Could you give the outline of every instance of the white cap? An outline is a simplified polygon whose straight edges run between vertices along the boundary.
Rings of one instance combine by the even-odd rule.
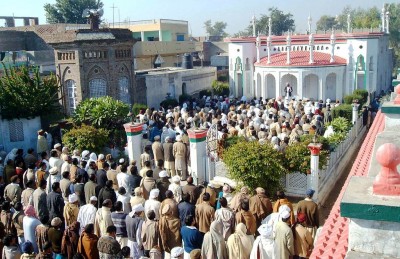
[[[290,212],[289,212],[286,210],[285,210],[281,212],[280,215],[282,219],[286,219],[290,217]]]
[[[171,254],[171,258],[177,258],[182,255],[183,255],[184,251],[185,250],[181,247],[174,247],[173,249],[172,247]]]
[[[62,146],[61,145],[60,143],[56,143],[54,146],[54,150],[55,149]]]
[[[139,212],[143,212],[144,210],[144,208],[142,204],[140,203],[138,204],[134,206],[133,205],[132,212],[134,213]]]
[[[261,236],[269,238],[272,237],[273,230],[273,226],[272,226],[268,224],[262,224],[258,229],[258,231]]]
[[[68,198],[69,202],[70,203],[74,203],[78,201],[78,196],[74,193],[72,194],[70,194]]]
[[[153,199],[154,199],[158,198],[160,190],[158,189],[152,189],[150,192],[149,197]]]
[[[98,159],[99,160],[103,160],[105,158],[104,154],[99,154]]]
[[[98,201],[97,197],[95,196],[91,196],[90,199],[90,201]]]
[[[160,140],[160,136],[158,135],[154,137],[154,140]]]
[[[119,164],[123,164],[125,162],[124,158],[120,158],[122,159],[119,159]]]
[[[181,141],[182,140],[182,136],[181,135],[177,135],[176,137],[176,141]]]
[[[172,177],[172,182],[177,183],[181,182],[180,181],[180,176],[176,175]]]
[[[160,178],[165,177],[167,177],[168,176],[166,171],[164,170],[163,170],[159,172],[159,176]]]
[[[53,175],[58,173],[58,168],[55,166],[56,167],[52,167],[49,171],[50,174]]]
[[[88,150],[84,150],[81,154],[82,158],[84,158],[89,155],[90,152]]]

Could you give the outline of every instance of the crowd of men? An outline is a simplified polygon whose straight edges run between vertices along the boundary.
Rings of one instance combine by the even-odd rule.
[[[330,109],[340,102],[287,99],[271,99],[233,100],[221,97],[213,99],[205,97],[196,101],[186,102],[180,107],[141,110],[135,120],[144,124],[140,161],[128,161],[123,158],[114,158],[112,154],[105,155],[76,150],[70,151],[58,143],[50,148],[44,131],[39,131],[36,152],[30,148],[25,156],[23,149],[14,149],[2,160],[6,163],[0,167],[1,183],[0,187],[1,203],[0,229],[2,258],[196,258],[307,258],[312,250],[317,228],[319,227],[317,205],[312,201],[313,191],[308,189],[306,198],[297,204],[296,212],[281,190],[276,195],[276,200],[273,204],[262,187],[252,190],[244,187],[234,193],[230,185],[218,186],[212,183],[196,185],[191,175],[188,130],[193,127],[209,128],[213,124],[217,124],[219,137],[242,136],[248,140],[272,145],[278,152],[284,152],[285,147],[300,140],[302,134],[324,134],[324,123],[331,120]]]

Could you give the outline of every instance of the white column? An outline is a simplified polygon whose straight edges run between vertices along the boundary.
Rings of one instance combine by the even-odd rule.
[[[352,106],[353,107],[352,112],[352,121],[353,125],[357,122],[358,116],[358,110],[359,104],[357,103],[353,103]]]
[[[309,188],[313,189],[315,192],[313,196],[314,199],[316,203],[318,203],[319,185],[319,156],[322,145],[323,144],[316,143],[312,143],[308,145],[308,147],[311,152],[311,158],[310,167],[311,171],[310,184]]]
[[[385,4],[382,9],[381,16],[381,31],[384,32],[385,32],[386,27],[385,24],[385,19],[386,13]]]
[[[291,45],[291,39],[290,32],[288,32],[287,41],[287,59],[286,64],[290,64],[291,63],[290,59]]]
[[[309,45],[310,51],[309,49],[310,53],[310,58],[309,63],[312,64],[314,63],[314,52],[313,48],[314,44],[314,37],[312,33],[311,33],[309,37]]]
[[[257,63],[261,62],[260,61],[260,52],[261,42],[259,34],[256,39],[256,45],[257,59]]]
[[[271,36],[268,36],[267,41],[267,51],[268,59],[267,63],[270,64],[271,62],[271,52],[272,40]]]
[[[145,41],[144,36],[144,31],[141,31],[141,40],[142,42]]]
[[[390,33],[389,26],[390,17],[390,13],[387,11],[385,15],[386,21],[386,33],[390,34],[388,33]]]
[[[192,174],[195,184],[201,183],[201,182],[205,181],[209,182],[214,176],[206,174],[207,170],[206,165],[207,154],[206,153],[206,142],[207,130],[199,129],[194,130],[190,129],[188,132],[190,144],[190,157]]]
[[[161,28],[159,31],[159,41],[163,41]]]
[[[129,160],[130,164],[134,159],[137,163],[138,170],[140,170],[140,165],[139,161],[140,161],[141,150],[142,134],[143,124],[139,123],[125,123],[124,126],[127,137],[127,147],[129,156]]]

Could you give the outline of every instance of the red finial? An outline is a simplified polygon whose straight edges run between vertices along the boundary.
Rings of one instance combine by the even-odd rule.
[[[377,151],[376,156],[378,163],[382,166],[381,170],[378,175],[377,175],[373,184],[373,193],[375,194],[392,196],[396,196],[400,195],[400,176],[397,170],[397,165],[400,164],[400,149],[395,145],[391,143],[387,143],[380,146]]]

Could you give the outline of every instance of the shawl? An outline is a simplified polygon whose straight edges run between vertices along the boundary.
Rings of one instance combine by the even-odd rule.
[[[229,254],[229,258],[242,259],[247,259],[250,257],[251,249],[253,245],[254,239],[254,237],[246,234],[247,230],[246,226],[242,223],[240,223],[236,226],[235,233],[231,235],[228,239],[227,246]]]
[[[79,239],[79,235],[80,223],[75,221],[64,231],[64,236],[63,234],[62,242],[61,251],[63,255],[67,255],[68,259],[72,259],[74,256],[77,250],[78,241]]]
[[[171,249],[177,246],[182,246],[180,230],[181,228],[180,219],[172,216],[172,213],[170,208],[168,204],[163,208],[163,214],[159,222],[159,226],[162,244],[165,251],[169,253],[171,252]]]
[[[67,227],[68,226],[75,222],[76,222],[78,216],[79,210],[79,209],[78,205],[71,203],[67,202],[64,208],[64,216]]]
[[[236,212],[240,210],[240,205],[243,199],[247,199],[249,198],[248,191],[247,187],[242,187],[241,190],[241,192],[237,194],[233,197],[231,201],[231,205],[230,206],[233,211]]]
[[[213,221],[210,226],[210,231],[205,234],[201,252],[203,258],[227,259],[228,255],[224,238],[222,235],[223,229],[222,223],[219,221]]]

